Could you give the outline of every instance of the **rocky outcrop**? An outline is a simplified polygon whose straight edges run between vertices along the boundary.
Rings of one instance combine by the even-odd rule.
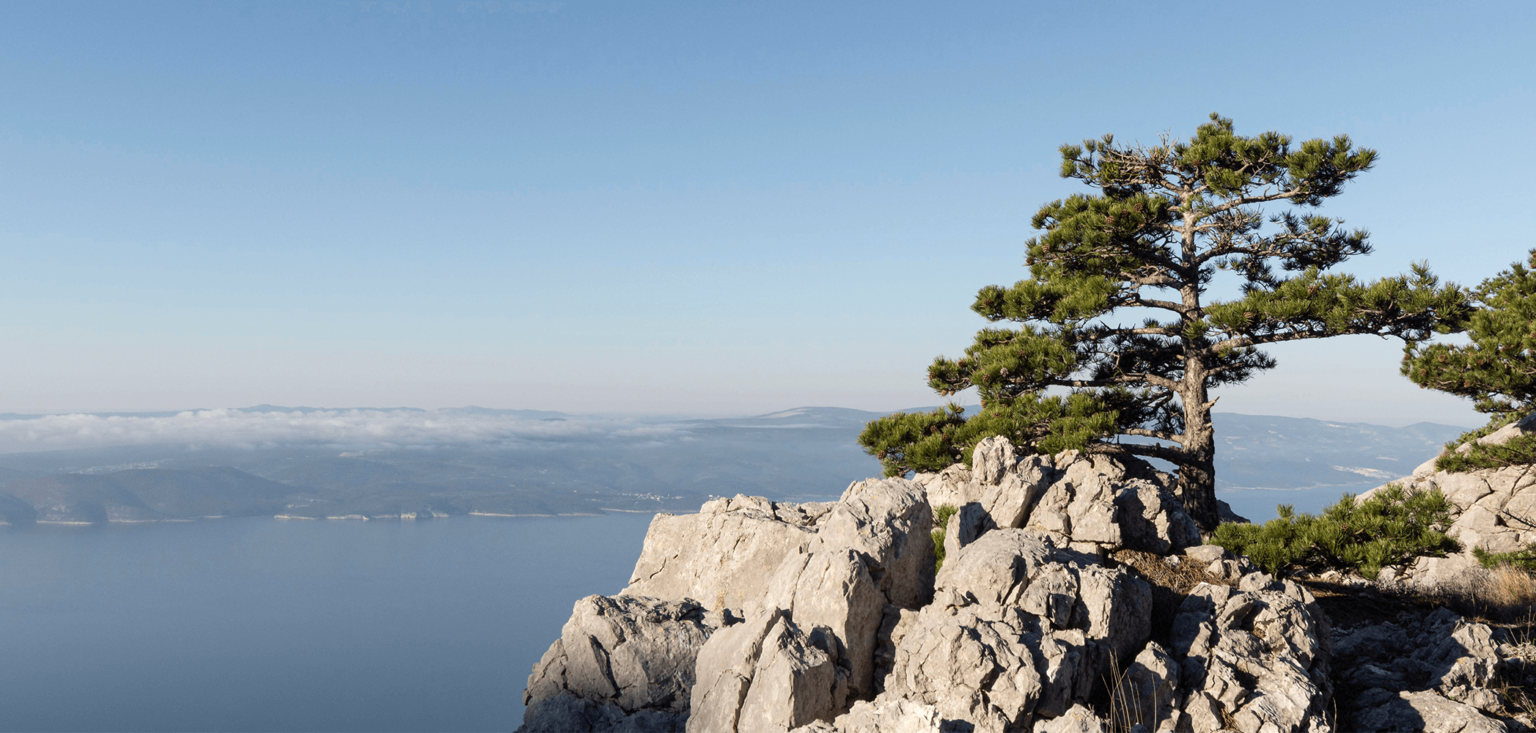
[[[750,496],[708,502],[697,515],[655,517],[629,586],[614,600],[647,607],[670,603],[708,610],[718,623],[704,619],[698,633],[679,646],[679,663],[687,662],[689,674],[674,676],[689,694],[619,708],[626,712],[664,708],[692,730],[737,731],[780,730],[842,713],[852,701],[874,696],[877,639],[888,609],[919,608],[931,598],[934,566],[930,508],[920,487],[902,479],[873,479],[852,484],[837,503],[788,505]],[[584,688],[548,684],[543,662],[530,679],[525,725],[531,732],[543,724],[546,709],[565,715],[572,699],[595,700]],[[562,658],[570,644],[563,636],[545,657]],[[566,630],[586,628],[580,604]],[[766,715],[791,703],[782,717]]]
[[[1425,588],[1435,588],[1475,567],[1471,553],[1474,547],[1497,553],[1510,552],[1536,544],[1536,466],[1522,465],[1455,473],[1436,470],[1438,455],[1416,468],[1413,474],[1393,483],[1412,491],[1438,490],[1450,501],[1453,523],[1444,531],[1463,545],[1463,555],[1446,558],[1420,557],[1409,567],[1397,568],[1386,574],[1387,583],[1413,585]],[[1536,434],[1536,412],[1475,441],[1487,445],[1498,445],[1520,436]],[[1386,489],[1384,485],[1362,494],[1359,499],[1364,500]],[[1471,449],[1470,444],[1462,444],[1455,451],[1465,452]]]
[[[644,598],[589,596],[577,602],[570,620],[530,675],[524,696],[526,731],[611,731],[627,718],[633,730],[682,731],[694,682],[695,660],[702,646],[723,619],[709,618],[697,604]]]
[[[1405,612],[1396,622],[1366,623],[1336,630],[1334,639],[1339,681],[1357,691],[1348,708],[1356,728],[1384,731],[1505,731],[1531,727],[1534,721],[1507,695],[1505,682],[1528,683],[1528,677],[1536,668],[1536,656],[1530,643],[1512,638],[1508,631],[1465,619],[1443,607],[1423,617]]]
[[[692,516],[656,516],[629,586],[619,596],[584,598],[529,680],[524,730],[857,733],[1145,731],[1149,733],[1325,733],[1335,730],[1335,680],[1349,689],[1342,729],[1505,730],[1498,681],[1532,671],[1498,630],[1442,614],[1416,626],[1364,625],[1336,631],[1310,591],[1291,580],[1275,578],[1201,539],[1173,493],[1173,481],[1139,461],[1067,452],[1053,456],[1020,455],[1003,439],[980,443],[971,465],[912,479],[873,479],[852,484],[834,504],[793,505],[745,496],[713,501]],[[945,527],[945,564],[935,576],[931,505],[937,501],[958,507]]]
[[[1055,543],[1084,551],[1106,553],[1126,548],[1166,554],[1201,542],[1199,531],[1175,496],[1173,479],[1135,458],[1082,454],[1070,450],[1054,456],[1029,455],[1020,457],[1006,438],[988,438],[976,446],[971,470],[957,465],[935,474],[920,474],[913,479],[925,489],[933,506],[956,506],[959,532],[946,534],[956,536],[956,547],[989,529],[1027,528],[1051,535]]]
[[[786,555],[801,553],[816,536],[816,525],[831,509],[831,504],[799,504],[776,503],[760,497],[737,497],[706,502],[696,515],[657,514],[653,519],[640,556],[624,595],[672,599],[691,599],[712,609],[739,608],[766,596],[773,572]]]
[[[843,708],[847,693],[848,672],[838,666],[839,644],[828,629],[819,627],[806,634],[783,609],[757,615],[718,633],[699,655],[697,667],[698,683],[693,689],[687,731],[702,733],[734,733],[752,731],[783,731],[835,716]]]
[[[1328,621],[1309,592],[1291,581],[1274,581],[1262,573],[1250,572],[1239,577],[1237,586],[1201,584],[1185,598],[1173,626],[1170,650],[1179,661],[1178,685],[1185,695],[1182,713],[1193,730],[1221,730],[1228,720],[1239,731],[1329,731],[1327,707],[1332,691],[1329,674],[1330,642]]]
[[[911,701],[935,707],[945,719],[965,720],[981,731],[1027,730],[1036,717],[1057,717],[1090,695],[1094,685],[1110,673],[1112,659],[1129,659],[1149,635],[1151,588],[1124,570],[1104,568],[1096,557],[1053,546],[1047,537],[1023,529],[993,530],[947,560],[937,579],[934,603],[917,612],[904,612],[891,637],[896,652],[893,669],[877,702]]]

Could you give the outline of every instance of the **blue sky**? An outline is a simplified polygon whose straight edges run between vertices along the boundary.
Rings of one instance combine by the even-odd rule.
[[[289,404],[525,407],[583,412],[754,413],[813,403],[881,410],[935,402],[922,377],[934,355],[960,353],[982,322],[967,309],[978,286],[1018,280],[1033,210],[1077,188],[1057,177],[1058,145],[1105,133],[1148,142],[1163,130],[1186,136],[1213,110],[1234,118],[1241,132],[1275,129],[1302,139],[1345,132],[1383,157],[1326,210],[1372,232],[1377,252],[1345,267],[1366,278],[1394,274],[1423,258],[1448,279],[1474,284],[1536,247],[1529,134],[1536,105],[1536,7],[1529,4],[1331,3],[850,3],[380,2],[323,3],[7,3],[0,12],[0,349],[0,410],[127,409]],[[1396,375],[1397,343],[1364,337],[1278,347],[1280,367],[1224,394],[1218,410],[1388,423],[1481,421],[1462,401],[1421,391]]]

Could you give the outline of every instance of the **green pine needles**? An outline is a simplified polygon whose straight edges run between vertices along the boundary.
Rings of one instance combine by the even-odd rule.
[[[1505,443],[1496,445],[1485,445],[1473,442],[1467,452],[1459,453],[1454,450],[1466,440],[1459,439],[1446,446],[1452,449],[1436,460],[1436,469],[1449,472],[1467,472],[1485,469],[1495,469],[1507,466],[1536,464],[1536,435],[1527,434],[1513,438]]]
[[[1298,143],[1276,132],[1238,136],[1231,120],[1214,115],[1187,141],[1165,136],[1153,147],[1117,144],[1112,136],[1061,147],[1062,174],[1094,190],[1045,204],[1032,219],[1040,235],[1026,242],[1029,277],[1010,286],[985,286],[971,308],[996,326],[982,329],[961,359],[938,357],[928,369],[929,386],[944,397],[975,388],[982,408],[969,419],[954,405],[929,413],[891,415],[869,423],[859,442],[894,475],[938,470],[968,459],[974,444],[994,434],[1046,454],[1068,448],[1166,459],[1178,467],[1181,497],[1189,514],[1207,531],[1217,526],[1211,389],[1238,383],[1276,364],[1257,347],[1285,341],[1367,333],[1420,342],[1466,313],[1466,294],[1454,286],[1444,286],[1421,264],[1406,275],[1370,282],[1327,272],[1350,257],[1370,252],[1368,236],[1314,210],[1374,163],[1377,154],[1341,136]],[[1239,298],[1212,299],[1217,278]]]
[[[1472,293],[1472,302],[1476,309],[1467,321],[1466,330],[1471,342],[1465,345],[1415,343],[1405,350],[1402,373],[1420,386],[1474,399],[1476,410],[1494,415],[1494,421],[1510,422],[1513,418],[1536,410],[1536,271],[1536,249],[1529,253],[1529,268],[1519,263],[1480,284]]]
[[[1536,544],[1516,551],[1505,553],[1493,553],[1480,548],[1474,548],[1473,553],[1483,567],[1494,570],[1502,565],[1508,565],[1527,572],[1536,573]]]
[[[1475,440],[1536,411],[1536,270],[1536,249],[1529,253],[1529,267],[1517,262],[1504,271],[1480,284],[1470,295],[1475,309],[1467,320],[1466,331],[1471,340],[1464,345],[1416,343],[1405,349],[1401,372],[1420,386],[1474,399],[1476,409],[1492,416],[1487,426],[1465,434],[1446,446],[1451,450],[1437,460],[1437,469],[1458,472],[1536,463],[1536,436],[1525,434],[1500,445],[1481,445]],[[1470,450],[1460,454],[1454,449],[1470,441]]]
[[[1384,566],[1401,563],[1423,555],[1441,556],[1461,549],[1458,543],[1436,528],[1450,526],[1450,502],[1437,490],[1412,493],[1393,483],[1370,499],[1357,502],[1354,496],[1347,494],[1320,515],[1296,514],[1289,505],[1279,507],[1280,517],[1261,525],[1237,523],[1221,524],[1210,541],[1240,555],[1244,555],[1272,574],[1287,569],[1356,569],[1365,577],[1373,580]]]

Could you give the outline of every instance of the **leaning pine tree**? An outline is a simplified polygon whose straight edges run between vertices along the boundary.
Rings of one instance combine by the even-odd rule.
[[[1213,114],[1188,142],[1164,137],[1153,147],[1118,145],[1111,136],[1062,147],[1062,174],[1098,190],[1046,204],[1032,219],[1041,235],[1027,242],[1028,278],[1009,287],[989,286],[980,291],[971,309],[990,321],[1018,325],[982,329],[962,359],[937,358],[928,370],[930,387],[946,397],[975,386],[982,408],[969,418],[955,405],[930,413],[898,414],[872,421],[859,440],[894,476],[968,460],[970,449],[983,438],[998,434],[1043,453],[1069,449],[1160,458],[1177,466],[1181,500],[1198,525],[1209,531],[1217,524],[1211,389],[1240,382],[1276,364],[1258,345],[1352,334],[1394,335],[1413,344],[1456,327],[1468,310],[1465,292],[1441,283],[1420,263],[1409,274],[1368,283],[1327,271],[1350,257],[1370,252],[1366,233],[1311,211],[1372,165],[1377,155],[1342,136],[1292,145],[1289,137],[1271,131],[1251,138],[1235,134],[1231,121]],[[1220,271],[1234,274],[1234,300],[1212,300],[1210,293]],[[1289,207],[1266,216],[1264,205]]]

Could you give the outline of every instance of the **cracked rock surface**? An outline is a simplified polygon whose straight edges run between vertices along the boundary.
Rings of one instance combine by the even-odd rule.
[[[1080,733],[1326,733],[1355,730],[1465,732],[1529,730],[1530,720],[1515,714],[1504,684],[1536,674],[1536,646],[1443,609],[1335,629],[1311,591],[1293,580],[1272,577],[1219,547],[1205,545],[1173,493],[1173,480],[1143,462],[1067,452],[1053,456],[1021,455],[1002,438],[979,443],[971,464],[932,474],[855,482],[836,503],[790,504],[743,496],[707,502],[696,515],[656,515],[628,587],[618,594],[578,600],[568,623],[529,677],[523,731],[666,731],[696,733]],[[1536,490],[1515,473],[1443,480],[1455,492],[1462,537],[1520,533],[1497,513]],[[935,573],[933,506],[957,507],[945,530],[945,564]],[[1459,572],[1450,557],[1423,572]]]

